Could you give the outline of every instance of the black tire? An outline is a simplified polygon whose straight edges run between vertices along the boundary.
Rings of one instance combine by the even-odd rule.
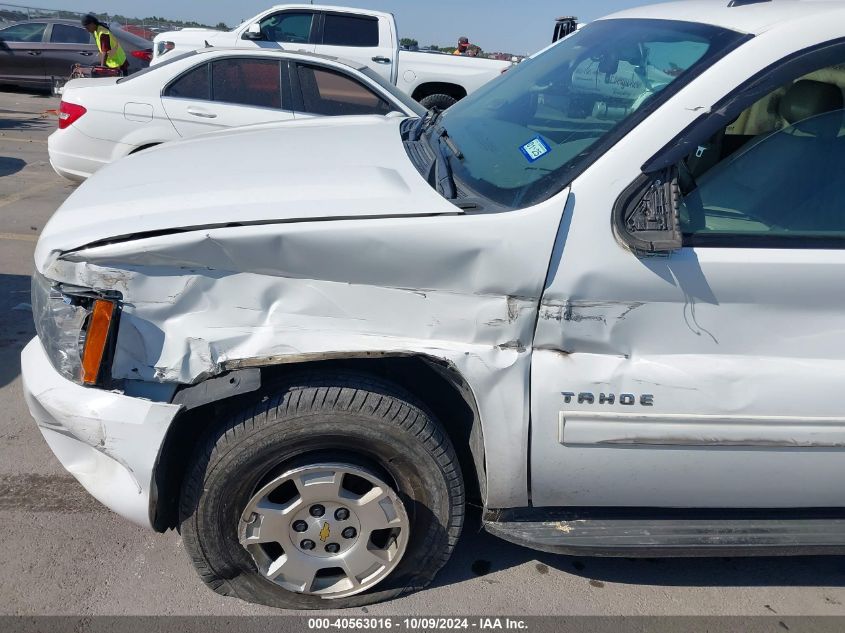
[[[445,110],[455,104],[458,100],[448,95],[442,94],[432,94],[420,100],[420,104],[427,109],[436,108],[440,110]]]
[[[337,374],[301,378],[284,385],[215,429],[198,448],[183,484],[180,502],[180,529],[187,552],[203,581],[218,593],[265,605],[290,609],[329,609],[355,607],[390,599],[427,586],[448,560],[459,537],[464,517],[464,487],[458,460],[448,437],[434,417],[411,397],[392,385],[354,375]],[[241,513],[254,490],[288,465],[309,464],[309,460],[343,459],[378,469],[395,488],[405,507],[411,525],[406,552],[391,574],[367,592],[344,598],[331,599],[290,592],[260,575],[250,554],[238,542],[237,527]]]

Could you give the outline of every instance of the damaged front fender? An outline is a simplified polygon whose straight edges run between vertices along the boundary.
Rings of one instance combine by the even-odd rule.
[[[478,398],[488,465],[488,504],[499,508],[527,503],[528,381],[534,330],[550,255],[565,201],[559,196],[530,209],[499,214],[365,219],[255,225],[183,231],[68,251],[43,263],[45,276],[94,287],[108,287],[120,291],[124,302],[112,369],[115,380],[129,379],[190,385],[233,369],[328,358],[416,355],[441,360],[457,370]]]

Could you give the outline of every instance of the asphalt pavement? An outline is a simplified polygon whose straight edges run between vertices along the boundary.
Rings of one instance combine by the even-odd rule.
[[[56,175],[49,166],[46,139],[55,126],[56,98],[10,90],[0,93],[0,615],[267,615],[281,612],[218,596],[203,586],[191,567],[177,533],[156,534],[136,527],[105,509],[85,492],[58,464],[29,416],[21,392],[19,353],[34,333],[29,305],[29,278],[36,239],[49,217],[76,188]],[[646,560],[579,558],[544,554],[505,543],[479,530],[478,511],[473,511],[454,557],[429,589],[389,603],[354,610],[343,615],[624,615],[845,615],[845,557],[671,559]]]

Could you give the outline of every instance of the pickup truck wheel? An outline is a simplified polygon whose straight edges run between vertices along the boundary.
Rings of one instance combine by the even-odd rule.
[[[458,100],[448,95],[442,94],[432,94],[420,100],[420,104],[427,109],[436,108],[440,110],[445,110],[455,104]]]
[[[219,593],[270,606],[295,609],[348,608],[385,600],[426,586],[447,561],[457,541],[464,517],[464,487],[457,458],[449,439],[436,420],[409,396],[391,386],[368,379],[334,376],[327,379],[313,378],[288,384],[215,429],[199,449],[184,481],[180,504],[180,529],[185,547],[202,579]]]

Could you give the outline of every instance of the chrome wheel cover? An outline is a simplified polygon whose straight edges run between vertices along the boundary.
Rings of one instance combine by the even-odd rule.
[[[404,554],[409,536],[410,525],[404,506],[395,491],[375,474],[361,467],[348,464],[316,464],[290,470],[275,478],[255,492],[246,505],[238,524],[239,542],[251,554],[261,575],[289,591],[331,599],[353,596],[375,586],[393,571]]]

